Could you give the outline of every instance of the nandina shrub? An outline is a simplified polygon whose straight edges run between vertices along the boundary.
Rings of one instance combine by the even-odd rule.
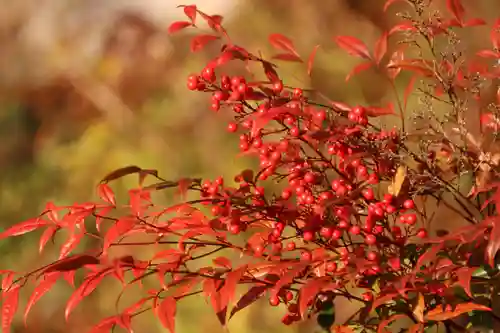
[[[222,16],[201,13],[195,6],[182,6],[188,20],[171,23],[169,33],[196,27],[197,23],[205,20],[212,32],[195,35],[190,44],[194,53],[210,43],[222,43],[220,54],[198,73],[188,77],[187,88],[210,96],[212,111],[233,113],[234,120],[228,124],[227,131],[239,134],[240,152],[257,156],[261,164],[257,170],[244,170],[229,182],[225,178],[165,180],[156,171],[130,166],[109,173],[97,187],[100,201],[59,207],[49,203],[42,215],[15,225],[1,234],[1,238],[17,236],[41,229],[40,250],[63,229],[69,234],[56,261],[27,274],[2,270],[2,330],[8,332],[18,307],[19,290],[25,285],[36,285],[25,310],[25,317],[36,302],[60,279],[73,285],[76,272],[85,275],[66,305],[65,317],[106,278],[119,280],[125,288],[152,278],[159,285],[116,315],[106,318],[94,326],[94,332],[106,332],[117,326],[130,331],[132,318],[151,309],[166,328],[175,332],[176,303],[194,294],[203,294],[211,304],[222,325],[241,310],[264,296],[271,306],[288,307],[282,322],[287,325],[314,316],[325,330],[381,332],[397,325],[418,333],[434,327],[462,331],[483,326],[493,327],[500,322],[497,297],[500,272],[496,255],[500,247],[498,172],[500,154],[495,142],[499,127],[500,89],[496,101],[484,107],[485,90],[499,78],[500,40],[500,19],[493,23],[490,32],[492,48],[472,51],[460,42],[461,31],[488,24],[482,19],[469,17],[459,0],[446,0],[447,12],[434,11],[424,0],[401,1],[400,23],[382,33],[372,49],[355,36],[336,36],[333,41],[343,50],[363,61],[345,79],[374,67],[394,89],[394,100],[386,105],[351,105],[331,100],[319,92],[287,85],[280,77],[275,61],[303,63],[310,74],[319,45],[305,59],[288,37],[272,33],[268,39],[278,53],[267,59],[236,44],[222,25]],[[133,173],[139,176],[139,186],[129,191],[128,203],[117,202],[110,182]],[[123,246],[146,248],[159,245],[163,249],[147,260],[129,255],[117,258],[107,256],[112,248]],[[345,322],[335,324],[334,300],[342,298],[355,304],[358,310]],[[434,219],[437,210],[448,209],[466,226],[444,231]],[[174,190],[180,203],[167,208],[154,203],[152,192]],[[246,68],[262,69],[244,76],[229,76],[226,71],[229,61]],[[395,85],[402,71],[412,75],[402,97]],[[392,117],[401,123],[390,131],[380,127],[378,117]],[[73,252],[85,236],[97,247],[83,253]],[[418,111],[407,107],[408,98],[415,93],[420,100]],[[126,240],[139,233],[150,237],[150,241],[132,242]],[[193,268],[200,259],[212,258],[212,266]],[[249,287],[243,295],[236,294],[237,286]],[[395,49],[388,48],[389,38],[397,41]],[[280,183],[283,188],[277,192],[270,185]],[[397,1],[388,0],[385,10]]]

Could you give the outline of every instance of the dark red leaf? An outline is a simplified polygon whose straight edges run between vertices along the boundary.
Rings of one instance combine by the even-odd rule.
[[[427,264],[428,262],[435,261],[436,258],[438,253],[442,250],[443,246],[444,246],[443,243],[439,243],[441,244],[436,244],[432,246],[424,253],[420,256],[417,262],[416,267],[418,270],[423,266]]]
[[[20,285],[15,285],[2,293],[2,333],[9,333],[13,320],[14,316],[17,311],[19,303],[19,297]]]
[[[9,228],[0,234],[0,239],[9,238],[7,237],[19,236],[33,231],[47,225],[49,223],[39,217],[36,218],[33,218],[20,223],[13,226]]]
[[[232,310],[230,316],[231,319],[235,314],[248,306],[252,304],[263,296],[264,294],[269,288],[269,287],[265,285],[263,286],[255,286],[249,289],[240,299]]]
[[[61,259],[47,266],[43,269],[42,274],[47,274],[52,272],[56,272],[73,271],[83,267],[87,265],[95,265],[100,263],[100,260],[94,256],[83,254],[79,254]]]
[[[57,280],[60,276],[61,272],[52,272],[54,273],[44,274],[43,279],[33,291],[27,303],[24,314],[24,318],[25,326],[27,323],[27,318],[30,311],[33,306],[39,301],[41,297],[51,289]]]
[[[307,66],[307,72],[309,76],[311,76],[313,64],[318,50],[320,46],[321,45],[316,45],[313,49],[309,56]]]
[[[128,166],[115,170],[107,175],[102,179],[100,183],[106,183],[110,181],[118,179],[131,174],[138,173],[143,170],[142,169],[136,166]]]
[[[453,14],[456,19],[460,22],[462,22],[465,11],[465,10],[461,2],[461,0],[446,0],[447,9],[449,10],[451,14]]]
[[[472,311],[490,311],[492,310],[488,307],[470,302],[468,303],[459,303],[454,309],[450,304],[443,308],[443,306],[439,306],[432,310],[427,313],[425,317],[426,321],[443,321],[451,319],[461,315],[461,314],[468,313]]]
[[[206,34],[202,35],[195,36],[191,41],[191,45],[190,48],[192,52],[197,52],[202,50],[208,43],[213,41],[219,39],[220,37],[212,35]]]
[[[372,60],[371,56],[366,45],[360,40],[354,37],[348,36],[339,36],[335,38],[337,44],[351,55],[359,57],[365,59]]]
[[[380,38],[377,41],[375,45],[374,55],[376,63],[379,64],[386,53],[387,51],[388,37],[388,33],[384,32]]]
[[[356,75],[361,72],[370,68],[374,65],[373,64],[372,62],[364,62],[360,64],[359,64],[352,69],[350,73],[346,76],[346,82],[350,80],[352,76]]]
[[[175,33],[187,27],[192,26],[192,23],[187,21],[176,21],[171,24],[168,29],[168,33],[171,34]]]
[[[300,57],[296,51],[293,43],[290,39],[283,35],[281,34],[275,33],[270,35],[269,36],[269,41],[271,45],[275,48],[279,50],[286,51],[286,52],[294,55],[298,58],[300,59]]]
[[[176,305],[176,300],[172,297],[166,297],[160,304],[157,310],[157,315],[162,325],[170,331],[170,333],[175,333],[175,327]]]
[[[284,61],[297,62],[301,63],[303,62],[301,58],[294,54],[287,53],[283,53],[281,54],[277,54],[272,57],[272,59],[275,59]]]
[[[297,264],[280,277],[280,279],[271,290],[270,295],[272,297],[276,297],[282,288],[290,284],[294,281],[294,278],[298,276],[304,269],[304,268],[308,266],[308,263],[300,263],[298,264]]]

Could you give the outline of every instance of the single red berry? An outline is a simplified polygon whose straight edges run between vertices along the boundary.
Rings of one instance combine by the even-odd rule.
[[[355,235],[359,235],[361,231],[361,229],[358,225],[354,225],[353,227],[352,225],[349,231],[351,234]]]
[[[312,260],[312,256],[311,252],[307,251],[303,251],[301,254],[301,259],[304,261],[310,261]]]
[[[281,93],[283,89],[284,88],[283,83],[281,80],[277,80],[279,81],[274,82],[272,86],[272,90],[277,94]]]
[[[280,303],[279,297],[277,296],[272,296],[271,298],[270,296],[269,302],[271,306],[278,306]]]
[[[419,229],[417,233],[417,237],[422,238],[426,238],[428,235],[428,233],[426,229],[424,228],[420,228],[422,229]]]
[[[375,197],[374,192],[372,188],[364,188],[362,192],[363,197],[368,200],[374,200]]]
[[[355,106],[351,111],[352,113],[358,117],[364,117],[366,114],[366,109],[364,107],[360,106]]]
[[[332,227],[322,227],[320,231],[320,235],[325,238],[328,239],[332,238],[333,232],[334,232],[334,228]]]
[[[335,272],[337,269],[337,264],[334,262],[329,262],[327,263],[325,268],[327,272]]]
[[[372,245],[376,244],[377,240],[375,235],[369,234],[365,236],[365,243],[368,245]]]
[[[409,209],[413,209],[415,206],[414,201],[410,199],[408,199],[404,201],[403,206],[404,208]]]
[[[239,224],[231,224],[229,230],[232,234],[236,234],[235,235],[240,233],[241,229]]]
[[[367,259],[371,261],[376,261],[378,258],[378,253],[374,251],[371,251],[367,253]]]
[[[238,124],[237,124],[233,122],[232,122],[228,124],[227,128],[228,132],[229,132],[233,133],[237,131],[238,127]]]
[[[292,127],[290,130],[290,135],[294,137],[299,137],[300,135],[300,129],[297,127]]]
[[[303,90],[299,88],[295,88],[293,93],[294,97],[295,98],[297,99],[302,97],[303,95]]]
[[[295,242],[289,242],[288,244],[287,242],[286,248],[288,251],[292,251],[296,249],[296,245]]]
[[[315,238],[315,236],[314,232],[310,231],[305,231],[303,234],[303,239],[306,241],[313,241]]]
[[[370,302],[373,298],[373,294],[370,292],[366,292],[362,294],[363,301],[364,299],[366,302]]]

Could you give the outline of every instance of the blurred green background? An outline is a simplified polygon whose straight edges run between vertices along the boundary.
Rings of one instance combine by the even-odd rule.
[[[332,99],[355,104],[384,104],[393,99],[392,93],[376,71],[365,71],[346,84],[345,76],[359,61],[336,48],[332,40],[335,35],[353,35],[372,45],[381,32],[396,22],[395,15],[383,16],[383,0],[197,0],[104,0],[2,0],[0,8],[0,138],[0,169],[2,174],[0,192],[0,221],[2,228],[39,214],[47,201],[64,204],[95,199],[95,185],[101,177],[113,169],[132,164],[158,170],[163,177],[170,179],[184,176],[213,177],[224,174],[228,180],[251,161],[237,157],[238,138],[225,132],[227,113],[215,114],[208,110],[209,95],[187,91],[185,82],[188,75],[201,70],[206,62],[216,54],[218,46],[208,47],[205,52],[189,54],[190,30],[170,37],[165,31],[173,20],[183,19],[182,10],[175,8],[181,4],[196,4],[206,13],[223,15],[226,27],[235,42],[253,51],[260,51],[266,56],[273,54],[266,39],[269,33],[282,33],[293,39],[299,52],[306,60],[314,45],[321,44],[311,78],[307,77],[304,66],[286,63],[279,65],[287,84],[318,89]],[[66,326],[63,315],[64,307],[71,290],[64,282],[60,283],[39,302],[30,315],[27,329],[22,323],[22,315],[17,315],[14,332],[84,332],[101,318],[113,314],[116,297],[122,287],[112,281],[104,292],[99,290],[81,304]],[[307,322],[289,327],[282,326],[279,319],[284,310],[255,305],[237,315],[229,326],[232,332],[315,332],[314,323]],[[0,242],[1,268],[27,270],[38,266],[41,260],[37,254],[39,233]],[[193,297],[179,305],[177,320],[178,332],[223,332],[215,316],[202,297]],[[478,1],[469,6],[471,17],[480,16],[491,22],[500,5],[496,0]],[[145,314],[136,319],[135,332],[165,332],[153,315]],[[472,45],[488,44],[488,26],[465,36]],[[57,257],[58,246],[49,246],[41,259],[47,261]],[[403,90],[409,77],[402,74],[397,89]],[[348,310],[338,312],[338,321],[351,315]],[[23,310],[29,293],[29,289],[22,295],[21,306]],[[120,183],[122,191],[131,183]]]

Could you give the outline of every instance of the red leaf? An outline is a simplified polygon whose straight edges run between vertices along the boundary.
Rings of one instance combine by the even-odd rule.
[[[170,333],[175,333],[175,327],[176,305],[176,300],[172,297],[166,297],[160,304],[157,310],[157,315],[162,325],[170,331]]]
[[[390,324],[394,321],[401,318],[407,318],[407,315],[403,314],[394,314],[396,315],[392,315],[386,319],[380,322],[378,325],[377,333],[382,333],[387,331],[389,330],[386,330],[389,325]]]
[[[33,218],[15,225],[9,228],[0,234],[0,239],[2,239],[15,236],[19,236],[33,231],[47,225],[47,221],[43,220],[39,217]]]
[[[206,34],[202,35],[195,36],[191,41],[191,45],[190,48],[192,52],[197,52],[202,50],[208,43],[213,41],[219,39],[220,37],[212,35]]]
[[[83,233],[79,233],[77,234],[71,234],[67,241],[61,246],[60,252],[59,259],[62,259],[68,256],[68,254],[76,248],[80,242],[83,237]]]
[[[446,0],[446,4],[448,9],[455,17],[459,22],[462,22],[464,13],[465,13],[465,10],[462,4],[461,5],[461,0]]]
[[[111,316],[113,317],[108,317],[104,319],[92,328],[89,332],[90,333],[106,333],[110,331],[117,323],[118,319],[116,316]]]
[[[412,22],[404,22],[406,23],[401,23],[394,26],[389,30],[388,34],[389,36],[397,32],[416,31],[418,31],[417,30],[413,24]]]
[[[231,261],[227,258],[225,257],[218,257],[214,259],[213,258],[213,263],[218,266],[229,269],[233,268],[232,267]]]
[[[185,5],[183,9],[185,14],[191,21],[194,26],[196,19],[197,9],[196,5]]]
[[[98,187],[98,194],[101,199],[106,202],[112,204],[110,205],[116,206],[116,201],[114,193],[110,186],[104,183],[105,184],[99,184]]]
[[[371,117],[375,117],[387,115],[395,115],[393,103],[389,103],[387,107],[375,107],[369,106],[365,107],[367,116]]]
[[[465,27],[472,27],[484,25],[487,23],[482,19],[480,18],[475,18],[467,21],[462,25]]]
[[[497,19],[494,24],[491,30],[490,35],[490,39],[495,49],[500,49],[500,19]]]
[[[470,284],[471,280],[472,277],[474,273],[478,268],[479,267],[463,267],[459,269],[455,273],[458,279],[458,283],[464,290],[469,297],[473,298],[473,297]]]
[[[354,37],[348,36],[339,36],[335,38],[337,44],[351,55],[369,60],[372,60],[371,56],[366,45],[360,40]]]
[[[120,237],[128,232],[133,229],[137,222],[137,219],[132,217],[123,217],[118,220],[114,225],[110,227],[106,234],[104,238],[103,251],[106,252],[113,242],[117,240]]]
[[[316,45],[313,49],[309,56],[308,61],[307,72],[309,76],[311,76],[312,70],[313,65],[316,54],[320,46],[321,45]]]
[[[286,53],[280,53],[282,54],[277,54],[272,57],[272,59],[275,59],[284,61],[297,62],[301,63],[303,62],[301,58],[298,56],[294,54]]]
[[[2,305],[2,333],[9,333],[13,320],[13,318],[18,308],[20,285],[16,285],[6,291],[3,292],[2,296],[3,300]]]
[[[413,76],[410,80],[404,92],[404,104],[405,110],[407,105],[408,99],[413,90],[414,85],[417,78],[416,76]]]
[[[309,280],[305,285],[301,287],[299,297],[299,312],[302,318],[304,318],[304,314],[307,312],[309,302],[314,299],[319,292],[323,290],[324,286],[330,282],[331,278],[326,276],[325,278],[315,279]]]
[[[65,310],[65,318],[67,322],[71,313],[82,300],[84,298],[90,295],[96,288],[103,279],[110,271],[108,270],[105,272],[100,272],[94,273],[86,278],[82,284],[78,288],[71,296],[67,303]]]
[[[500,53],[490,50],[481,50],[476,53],[477,56],[484,58],[489,58],[500,59]]]
[[[380,38],[377,41],[375,45],[374,55],[376,63],[379,64],[386,53],[387,51],[388,37],[388,33],[384,32]]]
[[[49,226],[43,233],[39,241],[39,253],[41,254],[48,241],[52,239],[57,231],[59,230],[59,227],[57,226]]]
[[[220,293],[224,295],[224,303],[226,303],[221,306],[224,308],[228,306],[233,300],[237,285],[245,273],[247,269],[247,264],[237,269],[228,273],[226,277],[224,285],[220,292]]]
[[[351,71],[346,77],[346,82],[349,81],[352,76],[356,75],[361,72],[370,68],[374,65],[373,64],[372,62],[364,62],[354,67]]]
[[[492,228],[491,232],[489,236],[489,240],[486,248],[485,255],[487,261],[490,266],[494,267],[494,261],[496,255],[500,248],[500,220],[497,219],[499,218],[493,218],[492,223]]]
[[[443,243],[442,243],[431,246],[425,253],[424,253],[420,256],[415,267],[418,270],[429,262],[433,261],[436,259],[437,255],[441,250],[443,247]]]
[[[231,319],[235,314],[253,303],[259,299],[263,296],[265,292],[270,287],[266,286],[255,286],[251,288],[243,295],[232,310],[230,316]]]
[[[439,306],[436,308],[428,312],[424,318],[428,321],[443,321],[451,319],[461,315],[462,314],[470,312],[475,310],[486,311],[490,311],[492,310],[488,307],[470,302],[468,303],[462,303],[457,305],[454,309],[448,304],[443,310],[443,306]]]
[[[432,77],[434,74],[431,68],[425,61],[419,59],[397,60],[391,59],[387,66],[388,69],[405,70],[409,70],[417,73],[424,76],[428,77]]]
[[[26,326],[27,324],[27,318],[30,311],[33,306],[39,301],[41,297],[51,289],[57,280],[60,276],[60,272],[55,272],[51,274],[44,274],[43,279],[34,290],[27,303],[24,314],[24,320]]]
[[[45,267],[42,274],[46,274],[57,271],[58,272],[73,271],[83,267],[87,265],[95,265],[100,263],[100,260],[94,256],[83,254],[78,254],[72,256],[61,259]]]
[[[168,29],[168,33],[171,34],[175,33],[187,27],[192,26],[192,23],[187,21],[176,21],[171,24]]]
[[[271,290],[270,295],[272,297],[276,297],[280,290],[284,287],[290,284],[294,281],[294,278],[298,276],[304,269],[309,264],[307,263],[301,263],[296,265],[286,272],[280,278],[280,279]]]
[[[387,11],[390,6],[399,1],[401,2],[405,2],[409,4],[409,3],[411,3],[406,0],[387,0],[384,5],[384,9],[383,7],[384,12]]]
[[[296,51],[293,43],[290,39],[283,35],[281,34],[275,33],[270,35],[269,36],[269,41],[272,46],[277,49],[285,51],[294,55],[298,58],[300,58],[300,57]]]

